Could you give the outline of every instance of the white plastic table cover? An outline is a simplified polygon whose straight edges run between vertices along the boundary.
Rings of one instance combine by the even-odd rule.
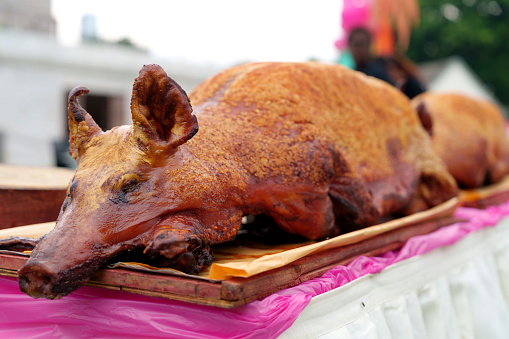
[[[505,218],[495,227],[487,227],[472,233],[453,245],[439,248],[425,254],[410,258],[390,266],[378,274],[368,274],[348,284],[312,298],[310,302],[290,327],[279,338],[343,338],[347,339],[392,338],[416,339],[455,338],[459,339],[478,338],[509,338],[509,219]]]

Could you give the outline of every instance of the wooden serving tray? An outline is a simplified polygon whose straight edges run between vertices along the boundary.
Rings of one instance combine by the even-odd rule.
[[[430,210],[425,217],[414,215],[396,220],[391,222],[366,228],[360,234],[350,237],[351,242],[344,245],[315,252],[283,266],[245,278],[235,277],[218,280],[198,278],[194,276],[178,276],[163,274],[156,271],[142,271],[125,268],[104,268],[99,270],[86,285],[124,291],[131,293],[172,299],[182,301],[225,308],[234,308],[319,276],[337,265],[345,265],[361,255],[372,256],[399,248],[411,237],[430,233],[439,228],[458,221],[451,217],[457,204],[453,204],[437,213]],[[63,172],[50,170],[53,174],[45,174],[38,169],[17,171],[20,167],[0,166],[0,174],[7,168],[18,176],[24,171],[22,185],[0,183],[0,200],[9,202],[10,210],[0,207],[0,229],[26,224],[55,220],[65,195],[67,183],[72,176],[73,171],[64,170]],[[509,199],[509,176],[498,184],[475,190],[460,192],[460,205],[480,208],[501,203]],[[8,253],[2,252],[0,256],[0,275],[17,277],[17,270],[23,266],[28,256],[14,252]],[[25,178],[33,177],[37,187],[28,188],[31,184]],[[51,207],[41,206],[41,201],[49,199]],[[53,176],[53,180],[40,179],[44,176]],[[47,210],[53,210],[49,215]],[[47,184],[40,184],[41,180]]]
[[[410,237],[426,234],[446,225],[451,224],[458,221],[448,216],[398,228],[355,243],[314,253],[297,260],[288,265],[255,275],[248,278],[235,277],[224,280],[206,280],[189,277],[174,276],[157,273],[137,271],[124,268],[100,269],[86,285],[123,291],[143,295],[167,298],[182,301],[225,308],[234,308],[269,295],[285,288],[290,287],[319,276],[337,265],[345,265],[361,255],[372,256],[400,248]],[[1,253],[0,258],[0,275],[17,277],[17,270],[23,266],[28,257],[17,254],[9,254]]]

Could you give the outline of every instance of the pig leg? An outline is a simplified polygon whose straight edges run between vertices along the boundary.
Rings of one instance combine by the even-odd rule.
[[[351,232],[375,224],[377,220],[380,216],[378,211],[374,205],[371,193],[366,189],[365,185],[359,178],[347,175],[343,175],[335,178],[330,185],[329,193],[333,206],[336,223],[343,233]]]
[[[423,171],[418,188],[409,204],[402,212],[403,215],[408,215],[426,210],[456,196],[457,192],[456,186],[454,180],[449,176],[444,176],[439,173],[435,173],[432,171]]]
[[[329,189],[328,194],[332,202],[336,225],[340,230],[342,234],[350,232],[367,227],[376,223],[380,216],[380,212],[373,200],[373,195],[367,188],[365,183],[351,168],[340,149],[333,150],[334,170],[335,175],[329,185]]]
[[[327,193],[327,188],[303,184],[298,184],[292,187],[284,186],[271,182],[267,182],[262,185],[259,185],[256,190],[252,192],[252,196],[256,198],[256,203],[248,205],[248,213],[258,214],[263,213],[274,219],[278,226],[287,232],[297,234],[313,240],[337,235],[338,231],[334,222],[334,217],[332,209],[332,203]]]
[[[203,243],[199,235],[193,232],[192,228],[185,224],[179,223],[173,223],[170,225],[160,225],[154,232],[149,243],[144,252],[157,261],[159,266],[173,268],[186,273],[198,273],[204,265],[210,265],[213,258],[208,245]]]
[[[187,273],[197,273],[202,269],[204,265],[210,265],[212,261],[213,257],[210,250],[210,245],[223,242],[234,239],[237,232],[241,225],[242,213],[238,211],[204,212],[202,210],[199,216],[195,211],[171,216],[160,222],[148,236],[144,252],[155,259],[157,256],[161,266],[175,268]]]
[[[6,250],[19,251],[32,250],[39,242],[40,238],[35,239],[20,237],[15,236],[0,240],[0,250]]]

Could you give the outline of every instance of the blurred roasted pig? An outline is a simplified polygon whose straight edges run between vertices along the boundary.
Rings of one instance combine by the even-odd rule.
[[[76,174],[70,183],[55,229],[40,240],[27,263],[19,271],[19,283],[22,291],[33,297],[58,298],[70,293],[85,283],[99,267],[122,253],[142,249],[145,256],[165,258],[168,266],[178,262],[193,266],[195,272],[212,261],[210,246],[234,239],[240,227],[242,216],[263,214],[270,217],[284,230],[316,241],[372,225],[385,218],[410,214],[444,202],[457,194],[456,183],[432,149],[430,141],[408,99],[389,85],[340,66],[315,63],[258,63],[238,66],[220,73],[201,84],[189,96],[157,65],[144,66],[135,80],[131,100],[132,124],[103,132],[76,99],[89,91],[83,87],[76,87],[69,95],[70,154],[77,160]]]
[[[471,189],[497,183],[509,173],[509,141],[506,129],[506,123],[502,112],[495,104],[486,100],[478,99],[460,93],[443,93],[427,92],[413,99],[412,103],[417,110],[425,127],[431,135],[433,148],[445,163],[449,171],[457,181],[460,187]]]

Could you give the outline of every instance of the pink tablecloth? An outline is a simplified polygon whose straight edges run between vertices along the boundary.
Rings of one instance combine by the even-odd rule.
[[[483,210],[459,208],[455,216],[469,221],[444,227],[430,234],[411,238],[399,251],[391,251],[376,257],[359,257],[347,266],[338,266],[326,273],[321,277],[310,280],[292,288],[288,288],[263,299],[232,310],[228,310],[157,298],[144,297],[121,292],[89,287],[83,287],[72,294],[60,300],[35,300],[21,293],[15,278],[0,277],[0,338],[7,338],[157,338],[164,337],[175,338],[274,338],[290,327],[312,297],[339,287],[357,278],[366,274],[379,272],[387,266],[413,256],[425,253],[436,248],[454,243],[469,233],[484,227],[494,225],[505,216],[509,215],[509,201],[501,205]]]

